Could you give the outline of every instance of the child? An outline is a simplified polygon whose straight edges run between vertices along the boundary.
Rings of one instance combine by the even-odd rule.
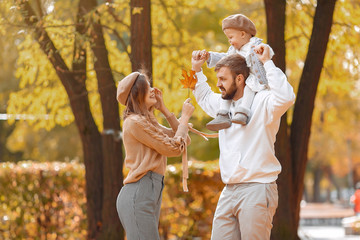
[[[250,109],[255,93],[267,88],[267,81],[264,67],[257,57],[254,51],[254,47],[262,42],[262,40],[256,37],[256,28],[253,22],[245,16],[241,14],[237,14],[226,17],[222,22],[222,29],[229,40],[231,45],[226,53],[208,52],[204,50],[202,52],[203,57],[205,57],[209,68],[214,67],[219,60],[224,57],[231,54],[237,53],[245,57],[248,67],[250,67],[250,75],[247,79],[242,100],[238,101],[237,104],[235,113],[230,120],[229,109],[232,101],[230,100],[222,99],[219,111],[217,114],[216,118],[209,122],[206,126],[209,130],[216,131],[230,127],[232,122],[239,124],[246,125],[250,119],[251,113]],[[270,47],[270,56],[271,58],[274,54]]]

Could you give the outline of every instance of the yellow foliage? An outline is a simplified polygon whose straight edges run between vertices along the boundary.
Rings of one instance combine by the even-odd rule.
[[[187,99],[187,91],[183,91],[178,80],[182,69],[191,69],[191,51],[201,49],[226,52],[229,44],[221,29],[221,20],[230,14],[243,13],[253,20],[258,30],[257,36],[266,40],[266,30],[264,6],[263,1],[252,1],[248,0],[235,3],[229,0],[215,1],[186,0],[182,1],[171,0],[167,1],[153,0],[151,6],[153,73],[153,84],[164,92],[164,100],[170,111],[180,113],[183,102],[181,99]],[[360,4],[357,0],[337,1],[331,34],[316,98],[311,139],[309,149],[309,160],[334,164],[343,160],[342,156],[347,155],[346,138],[355,143],[360,142],[357,135],[353,135],[349,132],[359,130],[359,117],[354,113],[359,112],[360,81],[360,54],[358,46],[360,35]],[[23,37],[17,47],[19,55],[17,62],[16,77],[20,80],[19,91],[11,93],[6,111],[11,114],[27,114],[35,117],[29,121],[36,128],[51,129],[57,125],[66,125],[74,120],[67,96],[51,64],[34,39],[31,30],[22,31]],[[129,1],[116,0],[111,3],[104,3],[97,8],[103,28],[111,67],[116,83],[132,71],[129,57],[131,53],[130,40],[130,10]],[[312,29],[313,18],[316,4],[315,0],[308,1],[288,0],[286,10],[286,73],[290,82],[296,91],[302,73]],[[68,66],[71,66],[74,40],[74,16],[76,9],[74,1],[56,1],[56,13],[46,15],[42,21],[55,45]],[[87,78],[86,85],[92,113],[101,132],[102,126],[102,110],[99,97],[96,75],[93,69],[94,58],[90,50],[89,39],[83,38],[87,51]],[[20,30],[3,24],[9,22],[20,23],[19,13],[12,6],[14,1],[6,0],[0,2],[1,13],[6,13],[7,18],[0,17],[0,33],[17,34]],[[203,69],[214,91],[219,91],[215,88],[216,78],[213,69],[207,69],[205,65]],[[197,106],[192,121],[201,120],[209,117]],[[353,145],[354,160],[360,153],[358,144]],[[132,14],[139,14],[142,9],[133,9]],[[320,121],[320,116],[325,112],[325,122]],[[290,123],[292,110],[288,114]],[[109,12],[113,11],[116,18]],[[11,124],[16,120],[10,119]]]

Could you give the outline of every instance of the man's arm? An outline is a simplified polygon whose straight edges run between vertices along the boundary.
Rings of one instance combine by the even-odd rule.
[[[192,54],[192,58],[191,62],[192,64],[192,68],[196,73],[198,81],[193,92],[197,102],[204,111],[211,117],[215,118],[218,111],[220,107],[221,95],[213,92],[210,87],[207,83],[207,78],[203,73],[201,68],[206,60],[206,51],[204,50],[202,51],[194,51]]]
[[[264,65],[268,82],[271,94],[270,93],[269,99],[266,103],[266,107],[270,118],[269,121],[270,122],[281,117],[288,109],[293,104],[295,99],[295,95],[292,87],[289,83],[285,74],[280,69],[276,67],[271,59],[270,53],[269,46],[265,44],[261,44],[256,46],[254,50],[257,54],[259,59]]]

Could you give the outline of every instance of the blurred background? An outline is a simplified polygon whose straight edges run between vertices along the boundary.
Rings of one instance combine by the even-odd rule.
[[[356,217],[352,196],[360,179],[360,84],[359,80],[360,2],[356,0],[273,0],[232,1],[228,0],[130,0],[1,0],[0,6],[0,239],[124,239],[124,234],[115,209],[115,200],[127,171],[123,167],[123,151],[121,135],[121,118],[124,108],[117,104],[115,97],[117,83],[126,75],[141,68],[147,71],[152,78],[152,85],[163,90],[166,106],[178,116],[189,91],[180,85],[182,69],[191,70],[191,51],[202,49],[210,51],[226,52],[229,44],[221,28],[221,20],[230,14],[241,13],[249,17],[257,26],[257,36],[273,47],[275,64],[285,72],[297,96],[296,103],[283,118],[276,144],[276,154],[284,169],[278,178],[279,194],[279,206],[274,221],[272,239],[360,239],[360,218]],[[189,193],[182,192],[180,181],[181,171],[180,158],[169,158],[159,231],[163,239],[209,239],[213,214],[222,186],[218,166],[219,149],[217,139],[206,140],[191,133],[192,143],[188,148],[190,170]],[[197,129],[208,133],[204,126],[210,119],[197,104],[191,121]],[[213,91],[217,91],[215,71],[203,67]],[[163,115],[156,113],[160,122],[166,124]]]

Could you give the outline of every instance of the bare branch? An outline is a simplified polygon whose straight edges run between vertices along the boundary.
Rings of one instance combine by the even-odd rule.
[[[128,52],[127,47],[127,46],[124,40],[120,35],[117,30],[108,26],[102,24],[102,27],[105,29],[111,30],[113,33],[119,40],[121,44],[124,49],[124,50],[127,54],[130,60],[131,58],[131,54]]]
[[[179,32],[180,36],[180,42],[182,42],[182,37],[183,35],[180,28],[177,24],[174,19],[172,19],[168,10],[168,8],[166,4],[163,0],[160,0],[160,2],[166,14],[167,18],[171,21],[178,32]]]
[[[43,10],[40,0],[36,0],[37,5],[39,12],[40,18],[42,19],[44,15],[43,12]]]
[[[46,31],[39,22],[38,18],[35,14],[28,1],[21,1],[19,4],[20,10],[25,20],[26,24],[30,27],[34,28],[35,38],[40,45],[40,47],[47,56],[49,60],[52,64],[64,86],[67,91],[73,94],[73,89],[71,86],[70,80],[68,77],[68,73],[69,69],[64,60],[57,49]],[[66,70],[64,72],[60,70]]]
[[[108,11],[110,15],[114,18],[115,22],[117,22],[123,25],[124,26],[130,31],[130,26],[123,21],[115,14],[114,9],[112,6],[113,2],[112,0],[106,0],[107,4],[105,5],[108,7]]]

